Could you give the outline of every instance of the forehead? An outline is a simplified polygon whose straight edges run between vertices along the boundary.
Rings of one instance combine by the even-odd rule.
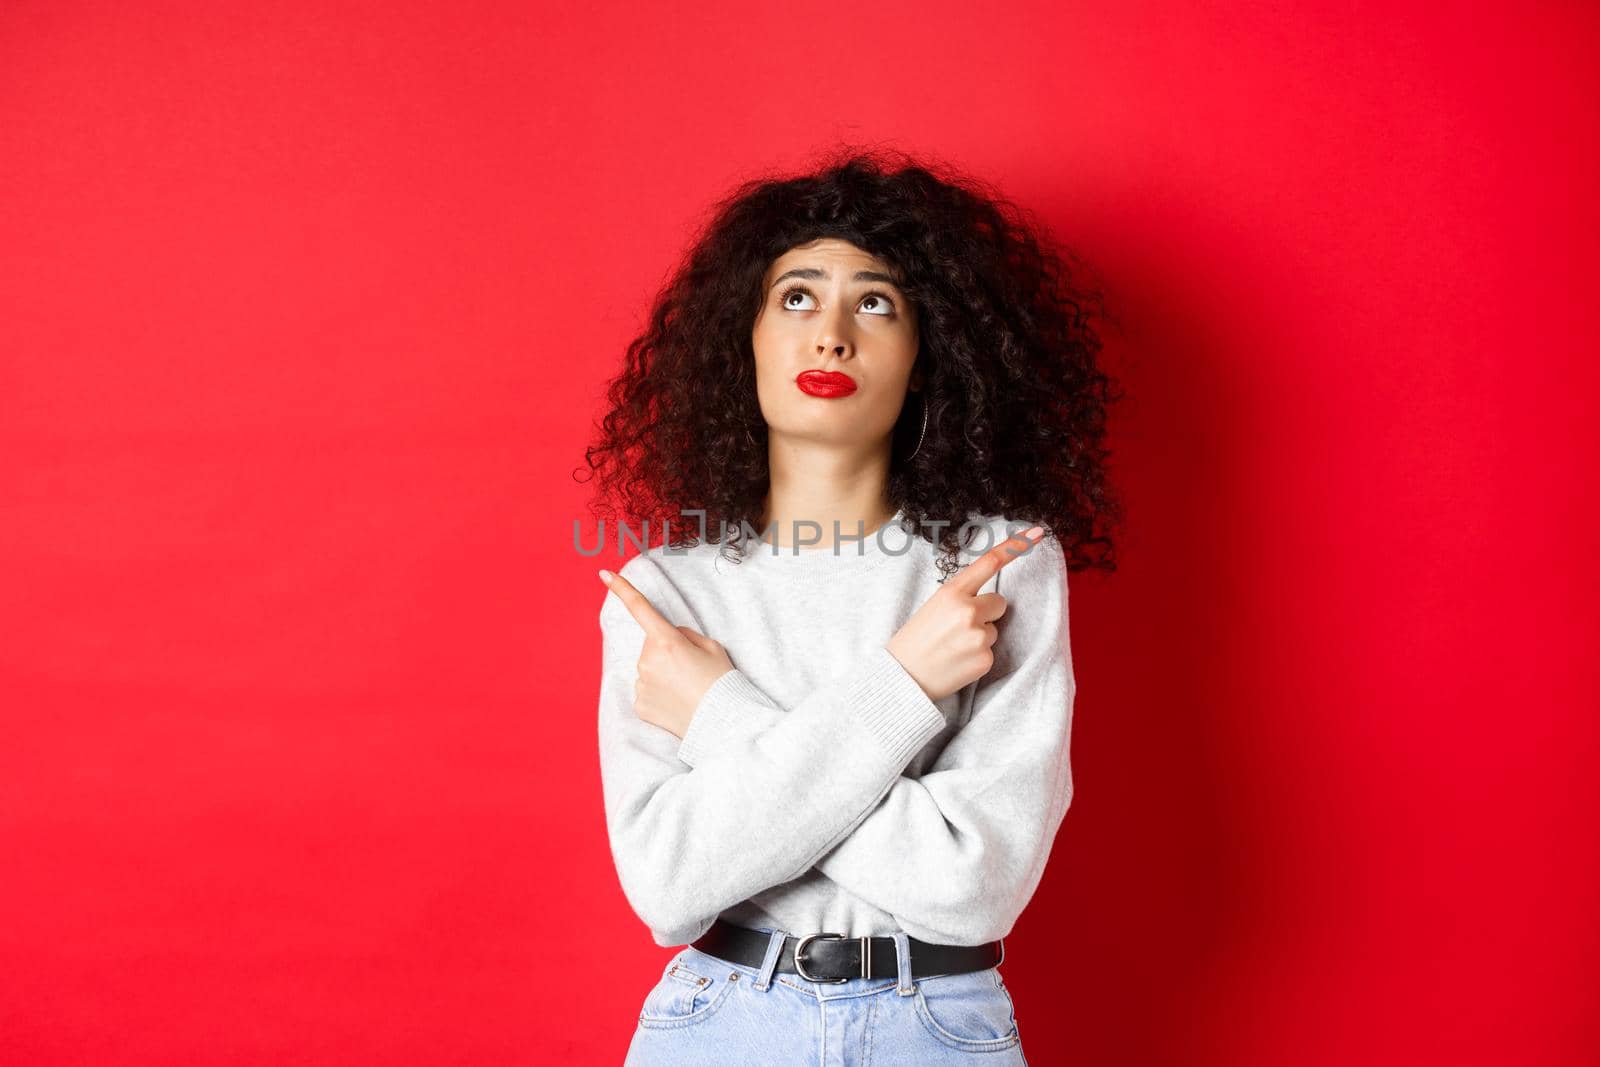
[[[857,269],[871,269],[892,275],[897,274],[890,264],[850,243],[839,238],[824,238],[791,248],[772,262],[767,271],[768,278],[791,268],[803,266],[818,266],[831,272],[835,265]]]

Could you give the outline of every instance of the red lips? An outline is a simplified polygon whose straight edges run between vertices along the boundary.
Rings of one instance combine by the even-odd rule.
[[[825,398],[845,397],[856,391],[856,382],[847,375],[840,373],[809,370],[797,375],[796,382],[800,389],[810,395]]]

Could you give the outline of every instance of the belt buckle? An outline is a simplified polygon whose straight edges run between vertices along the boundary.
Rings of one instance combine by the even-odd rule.
[[[814,940],[826,938],[840,940],[850,940],[848,936],[837,933],[819,933],[802,936],[794,947],[793,958],[797,973],[806,980],[825,983],[841,983],[849,981],[849,977],[830,978],[814,977],[805,970],[803,954],[807,945]],[[869,977],[871,949],[870,936],[863,935],[857,938],[861,943],[861,978]]]

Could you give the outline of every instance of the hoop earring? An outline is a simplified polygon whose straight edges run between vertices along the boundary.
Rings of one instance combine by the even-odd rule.
[[[906,458],[908,462],[918,453],[926,433],[928,421],[928,411],[926,398],[924,397],[921,404],[922,408],[922,426],[918,441],[916,446],[913,450]]]

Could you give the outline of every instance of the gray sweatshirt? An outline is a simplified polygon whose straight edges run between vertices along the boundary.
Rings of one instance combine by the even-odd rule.
[[[927,942],[976,945],[1007,935],[1037,887],[1073,791],[1068,747],[1075,687],[1069,644],[1067,574],[1060,544],[1049,536],[1006,565],[980,589],[1006,597],[990,672],[957,692],[933,702],[884,646],[938,586],[937,548],[901,526],[900,514],[881,530],[837,548],[794,548],[747,542],[747,556],[737,564],[715,543],[667,551],[657,544],[630,559],[619,571],[674,625],[688,626],[723,643],[734,666],[704,693],[683,739],[638,718],[631,705],[644,633],[616,595],[607,592],[599,613],[603,647],[597,733],[608,840],[626,900],[660,946],[687,945],[717,919],[802,934],[886,935],[898,929]],[[975,516],[963,563],[1028,526],[999,516]]]

